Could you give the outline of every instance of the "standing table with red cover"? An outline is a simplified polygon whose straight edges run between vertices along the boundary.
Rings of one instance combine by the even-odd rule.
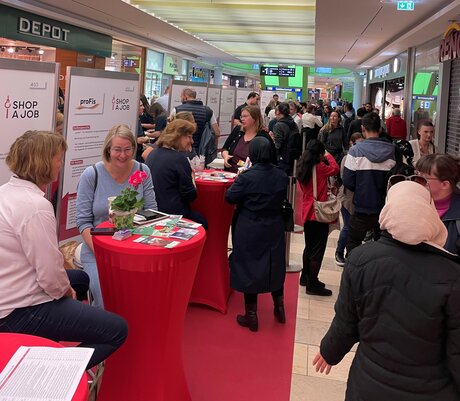
[[[2,371],[16,351],[21,346],[34,346],[47,347],[62,348],[62,345],[46,338],[23,334],[9,333],[0,333],[0,371]],[[73,397],[72,396],[72,401],[88,401],[88,382],[86,373],[84,373]]]
[[[182,340],[185,314],[197,268],[206,237],[204,229],[200,228],[199,233],[187,241],[182,241],[175,247],[170,249],[132,242],[137,234],[123,241],[114,240],[109,236],[92,236],[105,309],[124,317],[128,323],[128,337],[124,345],[107,360],[98,401],[187,401],[191,400],[184,372],[182,356]],[[99,227],[108,227],[109,223],[103,223]]]
[[[190,207],[205,216],[208,222],[207,238],[200,261],[190,300],[191,303],[199,303],[207,305],[216,309],[223,313],[227,312],[227,303],[231,293],[230,284],[230,276],[227,249],[228,245],[228,237],[234,209],[235,207],[225,202],[225,192],[230,187],[234,180],[230,178],[227,182],[209,181],[197,177],[195,181],[198,194],[197,198]]]

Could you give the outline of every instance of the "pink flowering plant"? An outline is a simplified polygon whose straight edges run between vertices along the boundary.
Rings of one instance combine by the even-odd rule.
[[[144,199],[142,198],[138,200],[137,197],[138,194],[137,189],[140,184],[147,178],[147,174],[143,171],[137,170],[130,176],[129,181],[130,186],[122,190],[121,194],[116,197],[111,204],[111,209],[121,211],[129,211],[133,209],[138,209],[142,207],[144,203]]]

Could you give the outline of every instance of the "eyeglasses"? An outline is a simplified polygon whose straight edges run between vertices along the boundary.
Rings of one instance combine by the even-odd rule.
[[[119,154],[123,153],[127,154],[132,153],[133,149],[132,147],[126,148],[123,149],[118,147],[114,147],[109,150],[115,154]]]
[[[396,174],[389,177],[387,187],[387,193],[390,188],[398,183],[405,181],[410,181],[415,182],[423,186],[430,192],[430,196],[431,196],[431,192],[428,180],[424,177],[420,175],[417,175],[405,176],[401,174]]]

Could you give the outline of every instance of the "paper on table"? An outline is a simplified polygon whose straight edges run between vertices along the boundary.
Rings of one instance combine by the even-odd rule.
[[[0,374],[0,401],[18,401],[27,400],[46,401],[50,400],[57,401],[71,401],[74,395],[83,374],[94,350],[90,348],[73,347],[65,348],[41,347],[30,347],[20,346],[13,356]]]

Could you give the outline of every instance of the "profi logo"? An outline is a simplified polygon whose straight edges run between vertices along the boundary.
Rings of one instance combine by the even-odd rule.
[[[11,100],[9,94],[4,102],[5,114],[5,119],[32,119],[39,118],[40,114],[38,107],[38,101],[34,100]]]
[[[104,95],[99,97],[97,96],[91,96],[83,98],[83,97],[77,100],[75,106],[75,114],[81,115],[92,114],[103,114],[104,104]]]
[[[113,96],[112,99],[112,110],[115,111],[125,111],[130,110],[130,99],[128,98],[118,98],[115,96]]]
[[[87,99],[80,99],[80,103],[78,107],[77,105],[77,110],[86,109],[94,109],[98,107],[99,105],[94,98],[89,98]]]

